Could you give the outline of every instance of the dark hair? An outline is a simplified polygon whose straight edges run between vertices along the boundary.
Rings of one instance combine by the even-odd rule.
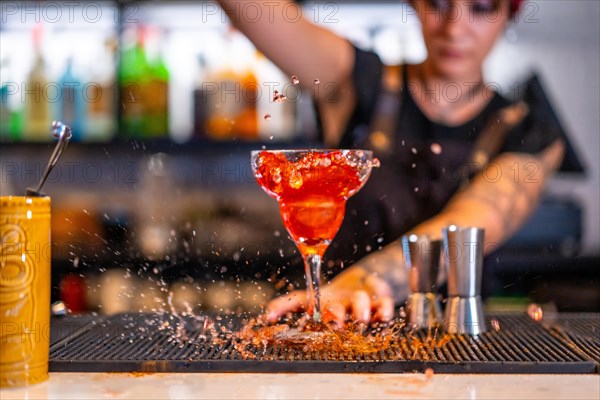
[[[519,12],[521,6],[524,1],[525,0],[511,0],[510,4],[510,8],[511,16],[512,16]]]

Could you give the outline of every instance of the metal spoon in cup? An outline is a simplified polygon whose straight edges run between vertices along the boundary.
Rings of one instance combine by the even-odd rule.
[[[42,197],[46,195],[40,191],[53,168],[57,162],[72,136],[71,128],[59,121],[53,121],[51,127],[51,133],[53,137],[58,138],[58,142],[52,154],[41,179],[36,189],[30,188],[26,188],[26,195],[34,197]]]

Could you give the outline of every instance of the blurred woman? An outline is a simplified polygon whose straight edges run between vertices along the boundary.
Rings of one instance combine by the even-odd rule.
[[[485,228],[485,253],[492,251],[514,233],[536,206],[547,177],[560,165],[564,146],[560,131],[540,118],[523,102],[513,104],[485,83],[482,63],[519,8],[521,0],[415,0],[410,2],[419,18],[427,51],[427,59],[419,65],[384,66],[375,54],[358,49],[345,39],[304,19],[291,21],[287,16],[298,6],[290,1],[253,1],[261,9],[260,18],[248,19],[234,0],[219,0],[236,27],[246,34],[259,49],[286,73],[297,76],[306,89],[314,90],[314,79],[320,79],[319,92],[315,97],[325,146],[373,149],[383,167],[373,172],[367,185],[348,202],[345,221],[325,257],[347,266],[321,290],[323,319],[341,325],[349,318],[362,323],[393,318],[394,306],[405,300],[409,293],[400,236],[411,233],[441,238],[442,229],[450,224]],[[304,310],[307,294],[303,291],[294,291],[272,301],[267,308],[267,318],[273,322],[288,312]]]

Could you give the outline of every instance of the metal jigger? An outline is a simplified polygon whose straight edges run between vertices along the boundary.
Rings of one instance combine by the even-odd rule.
[[[483,259],[483,251],[484,229],[472,227],[462,228],[452,225],[443,229],[444,253],[448,279],[448,299],[446,305],[444,319],[444,327],[448,333],[454,333],[476,335],[486,331],[482,301],[480,296]]]
[[[436,283],[439,270],[439,265],[441,250],[441,240],[432,240],[429,236],[412,234],[412,235],[402,237],[403,250],[405,255],[406,265],[409,275],[409,285],[411,293],[407,301],[407,311],[408,323],[412,326],[419,328],[428,328],[439,325],[441,321],[441,308],[436,293]]]

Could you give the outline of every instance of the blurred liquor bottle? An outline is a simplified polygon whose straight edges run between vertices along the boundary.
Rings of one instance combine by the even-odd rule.
[[[197,64],[198,72],[196,81],[193,92],[193,132],[192,136],[195,138],[201,138],[206,136],[206,131],[208,116],[208,108],[207,93],[204,89],[207,68],[206,61],[203,55],[199,53],[197,60],[198,60]]]
[[[170,160],[165,153],[157,153],[150,156],[145,162],[141,183],[138,193],[139,197],[137,201],[138,207],[136,211],[137,231],[137,240],[143,256],[151,260],[159,260],[171,253],[173,218],[175,214],[175,192],[173,171]]]
[[[168,116],[169,71],[164,61],[161,49],[161,35],[159,29],[147,28],[145,42],[146,46],[147,66],[147,80],[143,92],[143,98],[146,116],[146,135],[150,137],[160,137],[167,136],[169,127]]]
[[[119,66],[119,83],[121,92],[122,114],[120,130],[125,136],[141,138],[145,136],[144,128],[145,124],[145,112],[143,98],[144,100],[143,92],[148,68],[141,33],[132,31],[127,32],[132,36],[136,36],[132,43],[125,43]]]
[[[73,71],[73,57],[68,57],[65,70],[59,81],[60,93],[59,100],[55,103],[58,109],[55,113],[57,119],[67,124],[72,128],[73,136],[73,140],[78,141],[82,139],[85,135],[84,121],[86,116],[85,103],[83,96],[83,83]]]
[[[168,135],[168,92],[169,72],[163,60],[160,50],[160,33],[155,29],[143,27],[137,31],[137,38],[134,45],[127,46],[124,50],[120,66],[120,77],[119,77],[123,110],[121,129],[126,136],[140,138],[163,137]]]
[[[109,139],[115,133],[116,123],[116,92],[114,66],[114,56],[117,45],[115,38],[110,38],[105,40],[91,69],[92,83],[85,92],[87,106],[86,139],[100,141]]]
[[[20,89],[16,80],[11,78],[13,75],[11,70],[9,61],[5,59],[0,62],[0,77],[1,81],[0,90],[0,139],[3,140],[17,141],[21,139],[23,131],[24,115],[22,104],[20,100]]]
[[[207,75],[207,82],[205,86],[209,113],[206,130],[208,136],[219,140],[226,140],[236,138],[251,140],[258,138],[258,119],[257,106],[259,86],[255,73],[252,69],[250,62],[253,50],[243,37],[238,32],[232,31],[227,35],[224,55],[222,60],[218,60],[218,64],[213,73]]]
[[[42,38],[42,25],[37,25],[32,32],[34,49],[34,64],[28,76],[24,93],[25,101],[25,134],[24,136],[26,140],[41,141],[48,140],[48,129],[51,118],[50,99],[49,93],[50,89],[46,75],[46,67],[41,48]]]
[[[0,86],[0,138],[3,139],[10,138],[10,110],[8,104],[8,96],[9,90],[7,82],[3,82]],[[0,66],[0,76],[4,73],[6,69],[4,61]]]

